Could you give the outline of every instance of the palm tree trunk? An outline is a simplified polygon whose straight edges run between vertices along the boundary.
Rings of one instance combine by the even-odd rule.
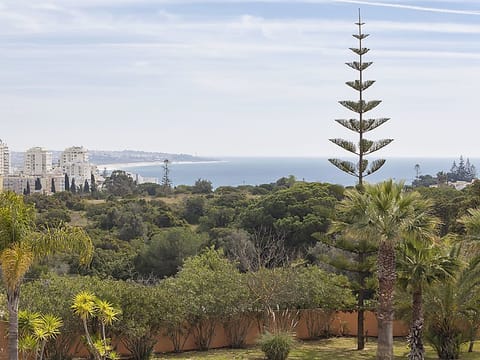
[[[378,337],[377,360],[393,360],[393,319],[394,315],[393,306],[393,295],[396,276],[395,267],[395,249],[392,241],[382,241],[379,246],[378,257],[378,279],[379,283],[377,316],[378,326]]]
[[[12,291],[7,289],[7,305],[9,316],[8,348],[9,360],[18,360],[18,307],[19,303],[20,291],[18,287]]]
[[[409,336],[408,337],[408,342],[410,347],[409,360],[423,360],[425,352],[422,339],[423,331],[424,319],[423,315],[422,294],[422,290],[421,286],[416,286],[413,291],[412,298],[412,322]]]

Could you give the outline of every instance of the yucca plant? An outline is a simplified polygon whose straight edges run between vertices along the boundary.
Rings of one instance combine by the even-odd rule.
[[[93,293],[86,291],[82,291],[75,296],[71,307],[73,311],[82,321],[85,333],[85,339],[88,349],[96,360],[116,359],[117,356],[112,347],[109,338],[106,337],[106,326],[117,320],[119,315],[121,314],[121,310],[115,307],[107,301],[97,298]],[[88,325],[89,320],[95,318],[100,322],[100,333],[93,336],[91,334]]]
[[[19,325],[19,349],[23,359],[29,359],[33,353],[35,360],[43,360],[45,351],[45,346],[48,341],[55,339],[58,334],[60,334],[60,329],[63,325],[63,321],[59,317],[49,314],[41,314],[24,310],[19,312],[19,317],[18,321]]]

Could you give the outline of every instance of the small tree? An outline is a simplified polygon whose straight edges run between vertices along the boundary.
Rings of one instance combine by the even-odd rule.
[[[164,294],[159,286],[148,286],[137,284],[122,282],[117,292],[122,310],[122,316],[121,320],[112,324],[112,328],[115,334],[121,338],[124,345],[131,353],[134,360],[143,360],[150,359],[160,328],[164,321],[164,304],[166,300]]]
[[[40,191],[42,188],[42,186],[40,178],[37,177],[35,181],[35,191]]]
[[[163,176],[161,182],[161,191],[164,196],[171,194],[172,190],[172,184],[169,173],[170,175],[169,160],[167,159],[164,160],[163,171]]]
[[[97,191],[96,181],[95,176],[92,172],[91,174],[90,183],[90,191],[93,193]]]
[[[65,191],[70,191],[70,182],[68,174],[65,174],[65,181],[64,179],[65,185]]]
[[[77,191],[77,187],[75,182],[75,178],[72,178],[71,184],[70,186],[70,190],[74,195]]]
[[[213,189],[211,181],[204,179],[197,179],[195,182],[194,186],[192,188],[192,193],[197,194],[207,194],[212,193]]]
[[[193,335],[197,344],[200,349],[205,350],[209,348],[214,334],[216,325],[222,321],[235,305],[238,299],[244,296],[247,292],[246,287],[241,286],[242,282],[241,275],[234,265],[224,258],[222,253],[212,248],[207,248],[204,252],[197,256],[186,260],[182,269],[178,275],[176,284],[178,287],[178,296],[183,296],[188,299],[187,304],[189,304],[187,318],[189,322],[193,327]]]
[[[19,350],[23,353],[24,358],[28,358],[28,352],[34,352],[35,360],[43,360],[45,351],[45,346],[48,341],[55,339],[59,333],[63,323],[61,319],[55,316],[48,314],[41,314],[24,310],[19,312]]]
[[[328,335],[330,331],[330,322],[334,313],[340,310],[350,310],[354,307],[355,301],[350,288],[350,284],[348,280],[345,276],[328,273],[316,266],[309,266],[300,268],[296,272],[296,278],[295,285],[296,291],[299,295],[297,307],[303,309],[306,316],[306,322],[308,333],[311,338]]]
[[[343,234],[340,233],[333,236],[326,236],[322,234],[316,234],[317,239],[321,242],[320,250],[327,246],[328,251],[323,253],[319,258],[320,262],[325,263],[333,267],[342,274],[346,275],[350,278],[353,291],[357,299],[357,350],[364,349],[365,343],[364,319],[366,310],[372,309],[372,305],[366,302],[374,298],[376,287],[376,283],[374,279],[376,267],[375,261],[378,250],[378,245],[369,238],[365,238],[361,239],[349,237],[344,230]],[[355,220],[347,217],[344,220],[348,223],[353,224]],[[333,225],[330,232],[334,233],[338,230]]]
[[[85,337],[89,351],[96,360],[116,359],[117,357],[111,346],[111,340],[106,337],[106,326],[117,320],[117,316],[122,312],[119,309],[115,308],[112,304],[104,300],[98,298],[93,294],[87,291],[82,291],[75,296],[73,303],[71,307],[74,313],[79,316],[82,321],[85,333]],[[91,319],[97,319],[100,324],[100,331],[94,338],[91,334],[88,325],[88,321]]]
[[[83,192],[85,193],[89,193],[90,191],[90,186],[87,179],[86,178],[83,186]]]
[[[428,287],[443,281],[449,281],[458,269],[459,262],[447,254],[443,249],[426,239],[408,239],[400,248],[400,255],[397,262],[399,283],[403,289],[407,291],[411,296],[412,300],[411,304],[412,310],[410,332],[408,338],[408,342],[410,347],[409,360],[424,360],[423,332],[424,324],[423,298],[423,294]]]
[[[190,306],[189,301],[190,297],[182,296],[187,289],[179,287],[177,278],[170,277],[172,278],[167,278],[160,283],[160,290],[165,300],[162,307],[163,319],[163,326],[165,330],[165,334],[170,340],[173,346],[174,352],[179,352],[183,350],[185,343],[190,335],[190,328],[187,324],[188,317],[190,312]]]

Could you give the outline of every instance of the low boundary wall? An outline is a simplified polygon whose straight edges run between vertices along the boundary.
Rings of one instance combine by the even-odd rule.
[[[331,334],[335,336],[356,336],[357,332],[357,312],[338,312],[333,315],[329,330]],[[222,325],[218,324],[215,330],[215,334],[212,340],[211,348],[220,348],[230,346],[229,342]],[[9,325],[5,322],[0,322],[0,360],[8,360],[7,329]],[[376,337],[378,333],[377,321],[374,312],[365,312],[365,331],[368,336]],[[174,350],[169,338],[160,334],[157,338],[157,342],[154,348],[154,352],[158,353],[171,352]],[[300,339],[309,339],[306,318],[307,312],[302,312],[296,330],[296,336]],[[255,344],[259,336],[259,330],[256,322],[252,322],[246,337],[246,344],[251,345]],[[406,336],[408,333],[408,327],[403,321],[394,321],[394,336]],[[128,351],[119,339],[114,339],[113,343],[116,348],[117,352],[123,355],[129,355]],[[185,341],[184,349],[185,351],[198,349],[191,334]],[[86,350],[83,346],[75,346],[72,350],[72,354],[76,357],[83,357],[88,354]]]

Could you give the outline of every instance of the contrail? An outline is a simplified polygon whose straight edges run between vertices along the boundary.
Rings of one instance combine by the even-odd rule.
[[[365,5],[376,6],[397,8],[413,10],[422,11],[444,13],[456,14],[467,15],[480,15],[480,11],[468,10],[460,10],[452,9],[436,8],[402,4],[390,3],[377,2],[357,0],[334,0],[335,2],[356,4]]]

